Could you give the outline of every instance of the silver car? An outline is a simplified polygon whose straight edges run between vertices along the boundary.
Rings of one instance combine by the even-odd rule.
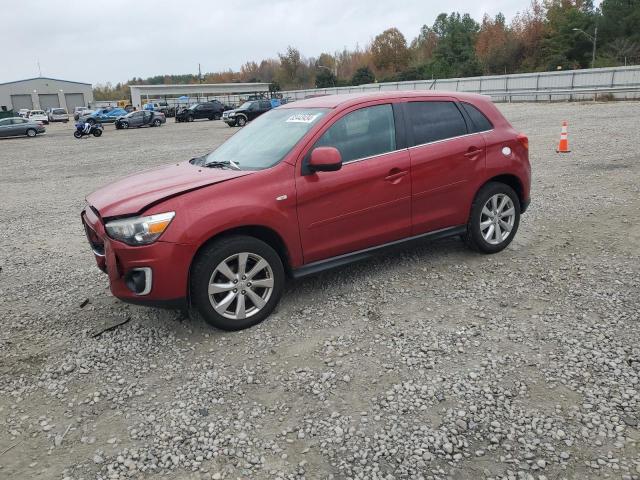
[[[29,137],[34,137],[38,134],[45,133],[46,130],[42,123],[19,117],[9,117],[11,118],[0,119],[0,137],[24,136],[25,135]]]

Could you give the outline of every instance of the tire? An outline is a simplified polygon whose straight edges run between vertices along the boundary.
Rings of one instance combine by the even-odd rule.
[[[471,208],[470,216],[467,226],[467,231],[464,237],[465,243],[472,249],[484,253],[490,254],[500,252],[510,244],[518,230],[520,218],[520,202],[518,196],[510,186],[497,182],[491,182],[484,185],[477,193]],[[504,231],[510,228],[506,237]]]
[[[189,122],[193,122],[194,121],[194,117],[191,115],[190,114],[187,118],[188,123]]]
[[[244,127],[246,125],[247,121],[246,117],[242,116],[238,116],[236,120],[236,125],[240,127]]]
[[[102,135],[102,131],[101,129],[97,129],[92,132],[92,133],[94,137],[100,137]]]
[[[191,301],[198,311],[209,324],[220,329],[230,331],[245,329],[261,322],[269,316],[278,303],[283,291],[285,279],[284,267],[280,258],[273,248],[261,240],[248,236],[234,235],[212,242],[199,252],[191,269],[190,282]],[[251,278],[243,278],[239,264],[246,254],[245,265],[247,274],[256,266],[260,269],[254,273],[253,280],[265,284],[264,288],[252,286]],[[223,263],[228,267],[228,274],[233,276],[233,280],[219,271]],[[209,295],[209,287],[214,284],[220,285],[220,290]],[[242,299],[245,309],[243,318],[241,306],[237,299]],[[264,260],[263,268],[257,264]],[[257,304],[267,301],[260,308]],[[214,307],[215,302],[218,307],[218,312]],[[252,294],[242,294],[248,291]]]
[[[156,119],[154,120],[152,125],[155,127],[160,127],[162,123],[160,119]]]
[[[73,134],[75,138],[79,139],[83,137],[82,136],[81,132],[80,132],[76,130]]]
[[[213,117],[213,120],[220,120],[222,116],[222,114],[220,113],[215,113]]]
[[[36,136],[37,135],[37,131],[35,129],[31,128],[29,128],[28,130],[27,128],[26,134],[27,136],[32,138]]]
[[[121,122],[121,124],[120,124],[122,129],[128,129],[129,127],[129,126],[128,122]]]

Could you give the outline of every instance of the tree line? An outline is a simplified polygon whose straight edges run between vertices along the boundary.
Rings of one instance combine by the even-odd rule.
[[[129,97],[128,84],[167,84],[261,82],[271,83],[274,90],[357,85],[376,82],[403,81],[571,69],[627,65],[640,63],[640,0],[604,0],[597,9],[591,0],[533,0],[527,9],[518,13],[509,23],[501,13],[493,17],[486,15],[479,23],[469,15],[456,12],[439,14],[431,25],[423,24],[417,36],[410,41],[396,28],[390,28],[376,36],[366,45],[331,53],[322,53],[317,58],[306,57],[293,45],[273,58],[247,62],[237,71],[230,70],[202,74],[160,75],[144,79],[135,77],[125,83],[97,85],[93,92],[97,100]],[[597,39],[595,62],[592,58],[593,42]]]

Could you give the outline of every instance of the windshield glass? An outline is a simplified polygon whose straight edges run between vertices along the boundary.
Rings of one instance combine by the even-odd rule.
[[[280,162],[295,145],[327,111],[327,109],[313,108],[305,109],[274,109],[262,115],[242,129],[214,151],[205,157],[203,165],[232,161],[243,170],[258,170],[268,168]]]
[[[248,101],[248,102],[243,103],[238,109],[248,109],[250,107],[253,102]]]

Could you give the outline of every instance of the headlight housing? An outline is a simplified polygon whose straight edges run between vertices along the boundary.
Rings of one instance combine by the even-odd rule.
[[[105,226],[107,234],[112,238],[133,246],[144,245],[150,244],[156,241],[168,227],[175,215],[175,211],[147,216],[126,218],[108,222]]]

